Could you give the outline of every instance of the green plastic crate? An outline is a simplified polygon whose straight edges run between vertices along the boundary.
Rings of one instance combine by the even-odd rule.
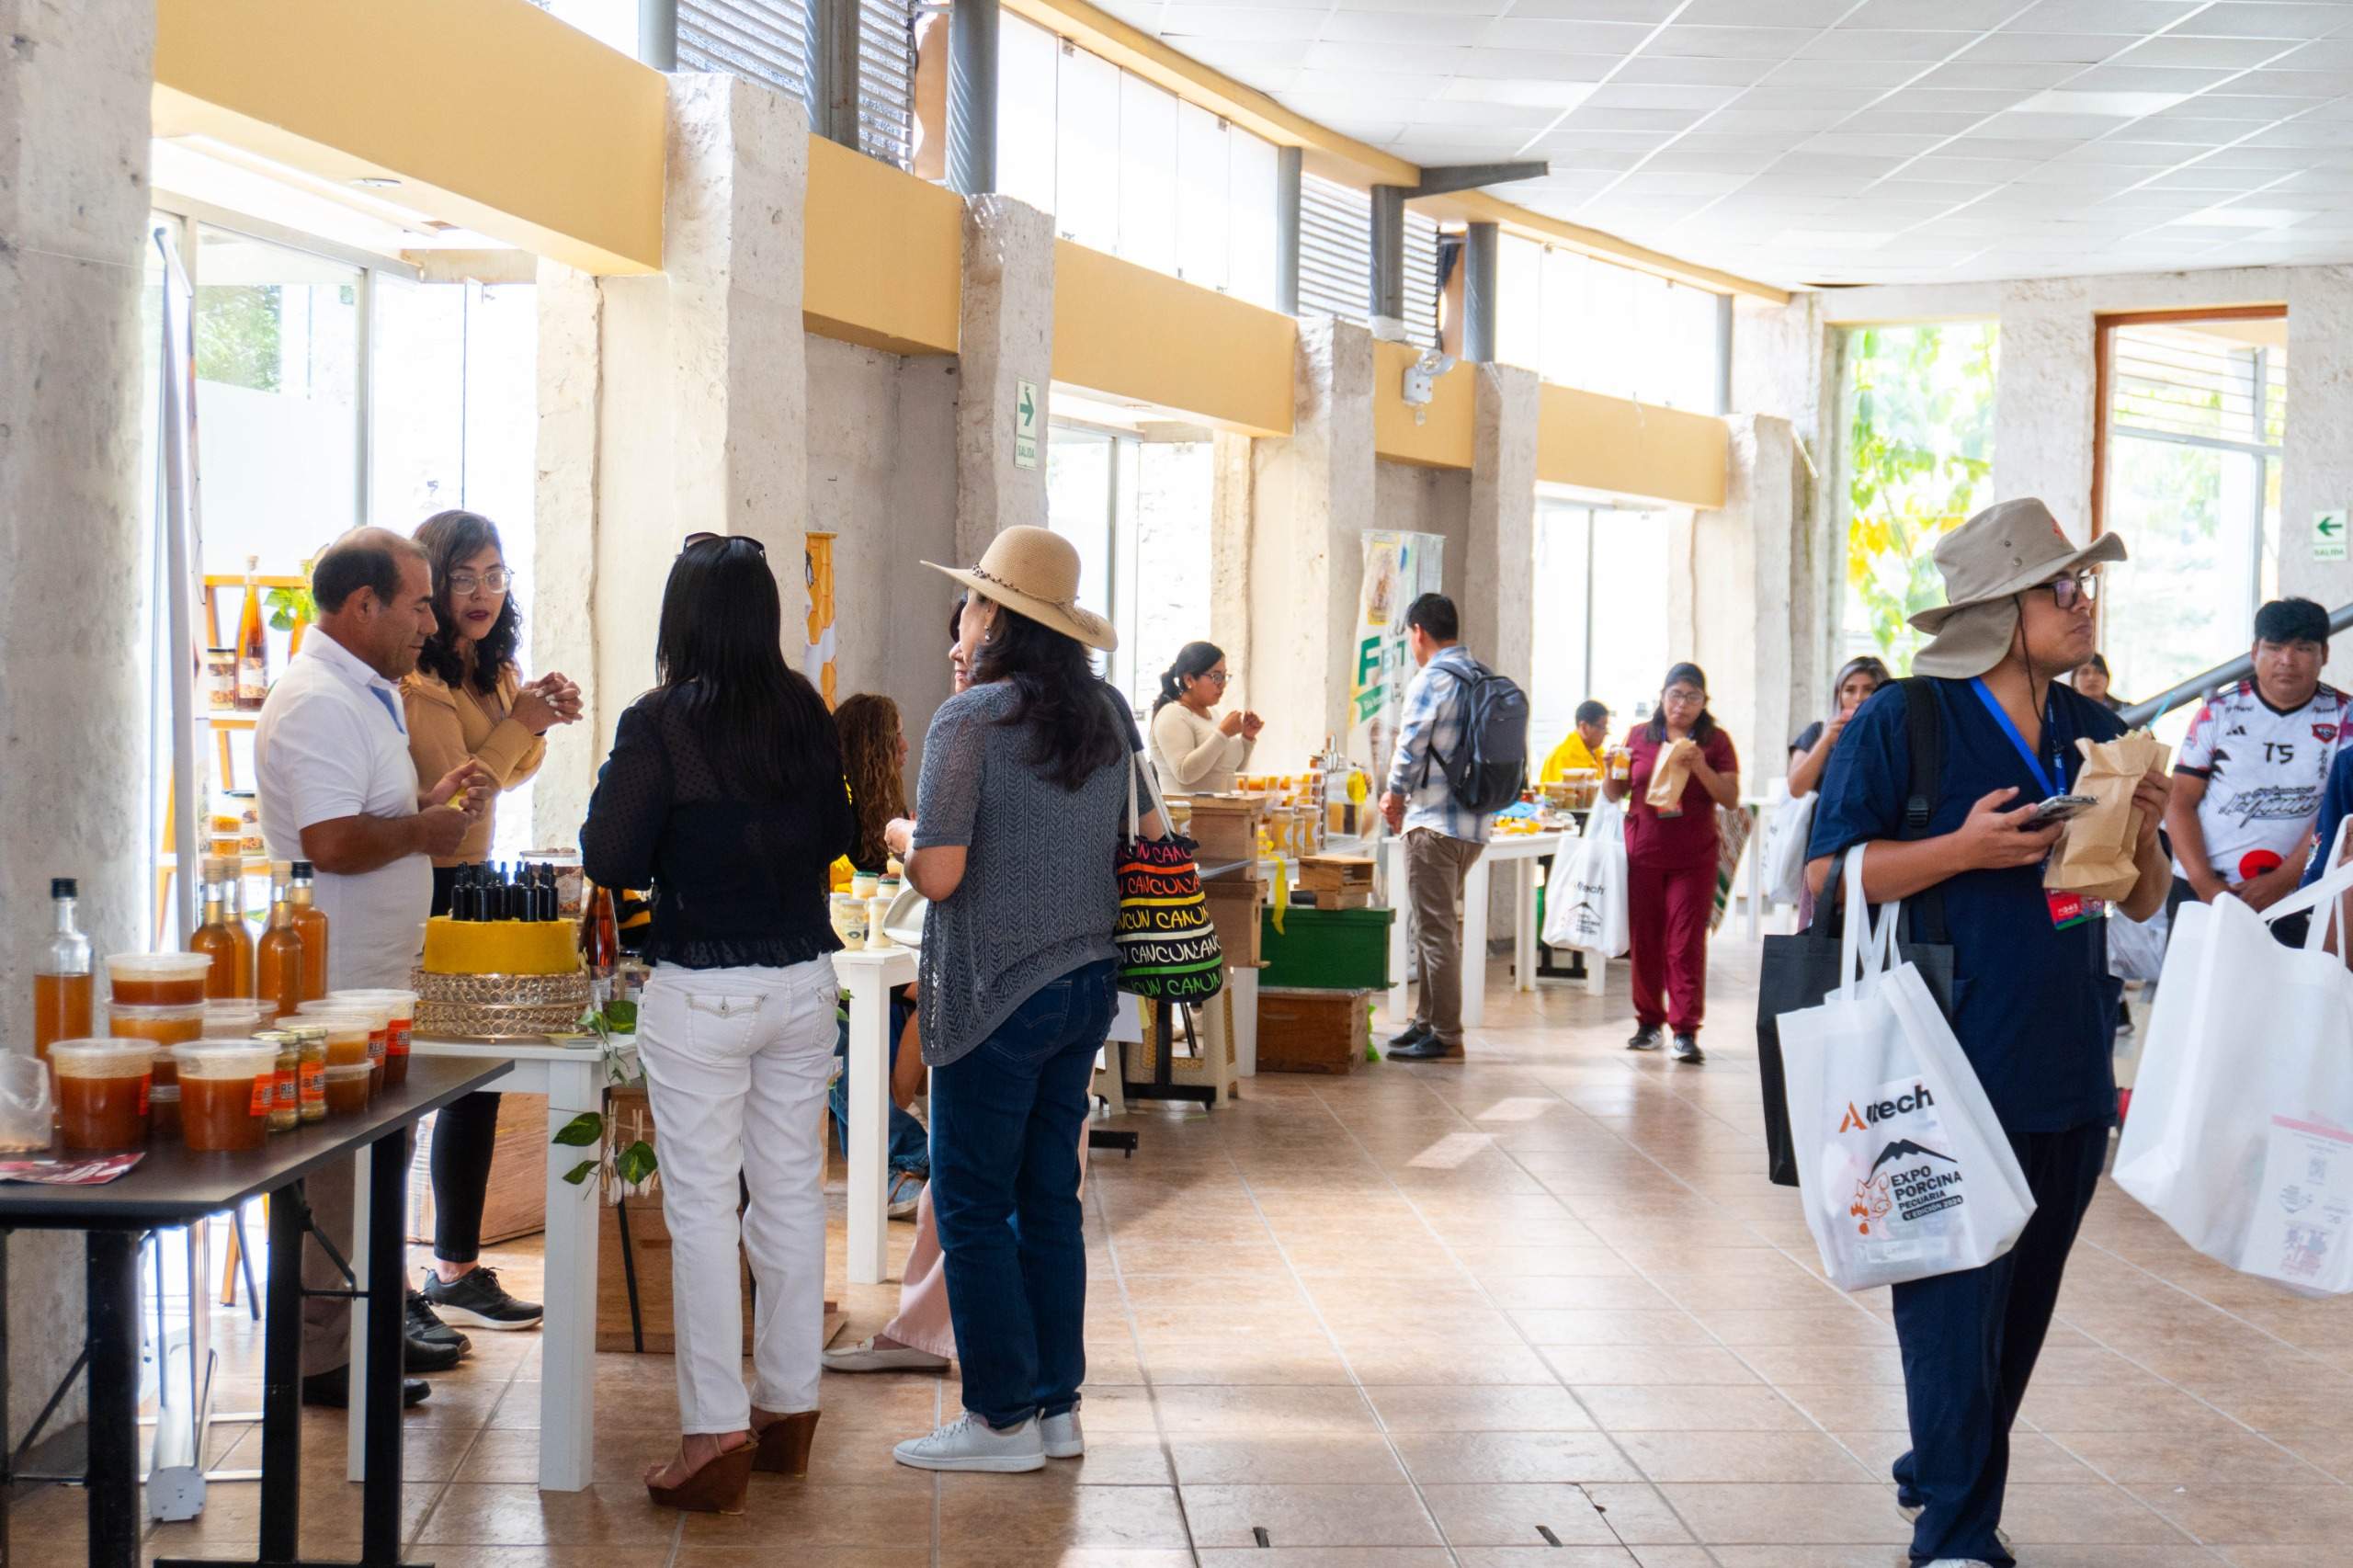
[[[1395,911],[1385,907],[1324,911],[1292,906],[1285,912],[1283,931],[1277,932],[1271,909],[1262,914],[1262,969],[1258,979],[1262,988],[1384,991],[1390,986],[1389,939]]]

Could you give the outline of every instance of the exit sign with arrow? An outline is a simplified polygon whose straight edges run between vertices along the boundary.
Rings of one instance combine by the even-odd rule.
[[[1038,468],[1040,410],[1036,383],[1017,378],[1016,426],[1014,439],[1014,460],[1017,467],[1029,469]]]
[[[2348,559],[2347,517],[2345,509],[2315,511],[2313,528],[2313,558],[2316,561],[2345,561]]]

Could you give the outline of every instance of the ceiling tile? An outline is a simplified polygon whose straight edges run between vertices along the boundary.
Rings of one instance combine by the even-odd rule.
[[[1317,40],[1329,18],[1325,13],[1271,6],[1184,6],[1168,8],[1157,29],[1171,40],[1201,37],[1227,40]]]
[[[2195,94],[2227,80],[2235,74],[2230,68],[2196,68],[2144,66],[2127,63],[2110,63],[2093,66],[2066,80],[2063,86],[2068,92],[2089,91],[2147,92],[2184,95]]]
[[[2322,101],[2342,96],[2352,84],[2343,73],[2328,71],[2306,71],[2259,69],[2238,74],[2228,85],[2227,91],[2232,94],[2274,97],[2297,96]]]
[[[1669,26],[1648,45],[1645,51],[1663,56],[1683,56],[1701,58],[1729,58],[1781,61],[1794,56],[1808,40],[1823,35],[1811,28],[1771,27],[1688,27],[1678,24]]]
[[[2325,40],[2303,44],[2269,62],[2276,68],[2340,72],[2353,72],[2353,37],[2342,37]],[[2225,40],[2212,40],[2219,44],[2225,44]]]
[[[2063,163],[2152,170],[2177,166],[2198,154],[2198,149],[2177,144],[2111,138],[2084,143],[2060,156]]]
[[[1914,84],[1916,90],[1972,90],[2014,92],[2020,98],[2032,92],[2055,85],[2078,73],[2081,67],[2067,63],[2041,63],[2021,62],[1989,65],[1970,64],[1964,60],[1938,67]]]
[[[1705,59],[1640,54],[1626,59],[1611,79],[1612,83],[1711,85],[1745,85],[1775,68],[1773,62],[1734,59]]]
[[[2340,5],[2311,3],[2253,3],[2249,0],[2222,0],[2197,12],[2177,30],[2182,34],[2281,39],[2316,39],[2334,33],[2353,20]]]
[[[2260,147],[2295,147],[2312,149],[2343,149],[2348,142],[2347,128],[2341,122],[2314,119],[2294,119],[2266,127],[2247,137],[2243,144]]]
[[[1857,30],[1840,28],[1817,33],[1800,52],[1800,57],[1812,60],[1850,60],[1929,63],[1946,59],[1970,45],[1972,34],[1928,31]]]
[[[1721,108],[1739,97],[1743,89],[1735,86],[1678,86],[1628,84],[1614,80],[1596,89],[1585,101],[1587,108],[1627,108],[1641,109],[1677,108],[1695,111]]]
[[[1516,7],[1513,13],[1479,29],[1476,41],[1483,46],[1605,53],[1622,55],[1635,51],[1654,29],[1650,26],[1532,18],[1525,7]]]
[[[1706,111],[1695,109],[1622,109],[1586,106],[1578,108],[1560,124],[1562,129],[1624,131],[1671,134],[1687,129]]]
[[[2320,97],[2291,97],[2253,94],[2241,91],[2249,78],[2243,75],[2227,85],[2225,90],[2204,93],[2180,107],[2182,112],[2206,118],[2268,121],[2320,108],[2330,99]]]
[[[1979,31],[1989,31],[2021,9],[2020,0],[1867,0],[1840,24],[1843,28]],[[1777,13],[1780,9],[1777,0],[1768,7]]]
[[[1834,108],[1850,113],[1881,101],[1881,91],[1866,87],[1850,88],[1826,85],[1783,85],[1778,74],[1772,80],[1745,94],[1734,102],[1743,109],[1779,109]]]
[[[1972,128],[1984,117],[1971,112],[1924,112],[1892,107],[1865,109],[1841,124],[1840,131],[1862,133],[1900,134],[1922,134],[1944,137],[1958,136]]]
[[[2202,0],[2042,0],[2010,26],[2014,30],[2040,32],[2147,34],[2162,29],[2198,10]]]
[[[1972,64],[2027,62],[2090,64],[2108,60],[2132,44],[2132,39],[2114,34],[2018,33],[2006,31],[1987,35],[1972,43],[1958,59]]]
[[[2334,47],[2327,44],[2293,45],[2276,40],[2188,37],[2167,34],[2143,40],[2113,60],[2115,64],[2243,69],[2267,63],[2300,62],[2301,68],[2328,68],[2300,62],[2305,51]]]
[[[1574,55],[1479,47],[1467,50],[1452,50],[1445,51],[1445,69],[1460,76],[1513,78],[1548,77],[1566,82],[1597,84],[1608,77],[1617,62],[1613,56]]]
[[[1682,0],[1518,0],[1511,7],[1512,16],[1540,18],[1554,18],[1610,23],[1654,23],[1663,21],[1674,13]]]
[[[1817,135],[1797,145],[1796,153],[1861,156],[1873,158],[1909,157],[1927,153],[1943,145],[1947,139],[1938,135],[1831,131]]]
[[[1844,116],[1836,109],[1785,109],[1770,110],[1736,108],[1710,116],[1704,123],[1703,130],[1711,134],[1768,136],[1783,140],[1783,146],[1828,129]]]
[[[1357,12],[1337,10],[1324,19],[1320,37],[1327,40],[1346,41],[1449,45],[1470,45],[1485,29],[1482,19],[1454,15],[1415,15],[1387,12]]]

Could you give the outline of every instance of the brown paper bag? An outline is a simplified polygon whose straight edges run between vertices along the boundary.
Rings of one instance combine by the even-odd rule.
[[[2086,897],[2117,903],[2131,893],[2140,878],[2135,855],[2143,814],[2131,801],[2142,777],[2165,763],[2169,751],[2148,732],[2141,729],[2107,744],[2080,739],[2077,744],[2085,761],[2072,793],[2094,797],[2097,803],[2069,821],[2046,866],[2046,889],[2075,892]]]
[[[1683,797],[1689,779],[1691,758],[1697,748],[1688,738],[1673,741],[1658,754],[1646,794],[1646,802],[1660,814],[1674,815],[1681,814]]]

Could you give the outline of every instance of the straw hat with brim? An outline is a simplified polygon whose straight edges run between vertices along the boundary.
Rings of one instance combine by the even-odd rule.
[[[1908,623],[1933,637],[1913,658],[1915,673],[1949,678],[1971,678],[1994,668],[2008,653],[2018,622],[2017,595],[2086,566],[2127,559],[2122,538],[2106,533],[2086,547],[2075,547],[2044,503],[2035,498],[2001,502],[1978,513],[1938,542],[1933,557],[1944,581],[1949,603],[1914,614]]]
[[[926,562],[921,563],[943,573],[970,590],[1097,650],[1108,652],[1117,648],[1117,632],[1108,621],[1075,604],[1081,566],[1074,545],[1044,527],[1017,526],[996,534],[976,566],[959,569]]]

